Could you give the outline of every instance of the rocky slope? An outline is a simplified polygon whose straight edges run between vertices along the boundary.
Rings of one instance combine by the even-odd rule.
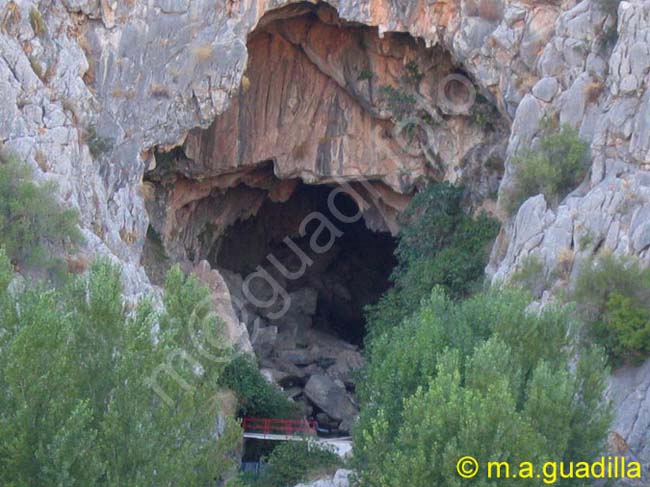
[[[487,171],[490,155],[502,156],[501,143],[507,144],[501,194],[511,185],[510,159],[518,148],[534,144],[546,119],[572,124],[591,145],[593,164],[589,178],[555,209],[539,195],[527,201],[512,220],[506,219],[487,271],[494,281],[508,278],[529,254],[539,254],[550,277],[561,255],[570,255],[569,281],[586,257],[603,246],[648,260],[650,191],[650,92],[647,88],[650,68],[650,1],[620,2],[617,13],[605,12],[596,1],[532,2],[485,0],[412,1],[408,0],[341,0],[314,7],[280,1],[156,0],[152,1],[68,0],[49,2],[1,0],[0,7],[0,141],[38,169],[38,178],[58,181],[62,199],[80,210],[89,256],[100,253],[121,261],[130,294],[150,291],[151,282],[141,263],[149,222],[162,237],[167,252],[190,268],[207,256],[197,239],[207,224],[222,225],[214,237],[247,212],[253,215],[266,199],[281,201],[292,193],[291,179],[314,183],[370,181],[381,190],[374,209],[384,206],[375,228],[388,228],[416,182],[425,178],[463,180],[472,186],[473,204],[492,208],[486,197],[495,188],[502,170]],[[619,369],[612,377],[611,394],[617,406],[615,436],[618,451],[650,462],[650,368]],[[376,128],[395,129],[398,118],[361,72],[372,67],[372,80],[400,87],[409,61],[414,61],[422,77],[408,89],[417,100],[436,107],[429,115],[434,123],[421,132],[428,151],[410,151]],[[437,89],[447,74],[461,74],[489,105],[497,108],[504,132],[472,124],[464,96]],[[201,263],[206,280],[213,280],[215,299],[226,306],[231,296],[218,275]],[[232,338],[247,349],[247,334],[234,311],[226,316]],[[267,160],[273,160],[272,177],[255,172]],[[173,147],[182,147],[182,156],[163,157]],[[541,299],[549,299],[554,283],[550,282]],[[356,58],[368,59],[368,66],[350,64]],[[383,146],[389,155],[382,158],[373,148]],[[228,210],[214,213],[217,202]],[[590,245],[578,245],[589,234]],[[310,18],[299,18],[307,8]]]

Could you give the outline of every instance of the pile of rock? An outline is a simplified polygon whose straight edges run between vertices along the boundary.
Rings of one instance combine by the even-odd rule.
[[[321,429],[336,434],[347,434],[358,413],[358,406],[355,399],[355,373],[363,366],[363,359],[358,347],[345,341],[323,327],[321,323],[315,324],[319,291],[310,287],[299,288],[288,293],[289,308],[278,317],[278,310],[282,305],[260,308],[247,301],[242,290],[243,279],[239,275],[221,270],[235,300],[239,302],[238,314],[249,330],[252,345],[261,367],[261,371],[266,378],[284,390],[289,398],[300,404],[306,417],[317,421]],[[260,286],[253,289],[256,297],[270,298],[270,290]]]

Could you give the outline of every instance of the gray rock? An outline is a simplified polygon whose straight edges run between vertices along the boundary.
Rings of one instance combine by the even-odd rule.
[[[288,362],[295,365],[301,366],[305,366],[315,362],[311,355],[307,350],[303,349],[295,349],[293,350],[283,350],[278,353],[277,360]]]
[[[549,77],[545,77],[536,83],[532,90],[534,96],[543,101],[548,102],[552,101],[558,90],[558,83],[556,79]]]
[[[318,294],[316,290],[311,288],[303,288],[299,290],[290,293],[292,309],[309,316],[313,315],[316,311]]]
[[[345,389],[335,384],[333,380],[325,375],[312,375],[307,383],[305,387],[305,394],[313,403],[334,419],[338,420],[349,419],[355,417],[358,411],[346,393]]]
[[[305,483],[296,485],[295,487],[350,487],[351,483],[350,477],[353,472],[349,470],[340,469],[336,471],[334,476],[330,478],[317,480],[313,482],[309,483]]]
[[[275,326],[267,326],[263,328],[257,328],[251,336],[251,343],[255,352],[258,357],[266,357],[271,354],[275,346],[278,334],[278,328]]]
[[[341,421],[339,420],[335,420],[325,413],[320,413],[316,414],[316,419],[321,426],[332,429],[337,428]]]
[[[639,226],[636,230],[632,236],[633,248],[635,252],[639,253],[647,248],[650,244],[650,222],[646,222]]]
[[[650,445],[647,440],[650,436],[650,360],[638,368],[628,366],[615,370],[610,380],[608,395],[612,400],[617,412],[612,431],[624,439],[623,445],[624,451],[617,451],[613,453],[635,458],[648,466],[647,460],[650,456]]]

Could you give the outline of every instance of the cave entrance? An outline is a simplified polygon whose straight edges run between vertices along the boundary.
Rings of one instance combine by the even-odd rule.
[[[208,259],[214,267],[225,270],[231,282],[244,284],[249,277],[248,294],[253,294],[253,299],[244,297],[248,303],[256,301],[254,294],[258,292],[263,298],[273,291],[273,282],[255,276],[257,269],[263,269],[281,286],[291,302],[283,316],[276,317],[257,306],[255,312],[265,314],[266,321],[273,322],[278,328],[279,334],[293,332],[297,348],[308,344],[309,329],[336,336],[354,345],[361,346],[365,332],[364,306],[376,302],[389,285],[389,277],[396,262],[394,255],[396,240],[390,232],[374,231],[368,228],[355,202],[350,196],[329,185],[308,185],[297,181],[295,189],[286,202],[277,202],[267,199],[253,217],[238,221],[228,228],[208,254]],[[289,278],[280,271],[286,268],[290,274]]]
[[[397,221],[417,189],[430,181],[452,180],[465,183],[474,205],[481,205],[497,190],[504,167],[499,163],[508,134],[507,125],[495,108],[492,93],[474,86],[448,51],[402,33],[380,32],[378,28],[347,22],[328,4],[299,2],[265,13],[247,39],[248,61],[238,93],[232,93],[227,108],[207,127],[192,128],[178,148],[160,147],[153,151],[145,181],[147,208],[151,223],[142,258],[152,282],[161,283],[166,267],[177,261],[190,271],[207,262],[216,271],[215,288],[227,288],[234,310],[223,310],[232,318],[234,342],[248,349],[237,337],[244,322],[262,372],[304,408],[304,416],[333,431],[348,433],[358,410],[354,394],[356,371],[363,365],[364,307],[376,301],[387,288],[393,267]],[[335,212],[328,204],[331,194],[348,185],[357,193],[337,193]],[[464,102],[475,90],[481,93],[473,107]],[[342,215],[362,214],[354,222],[336,217]],[[323,218],[303,222],[314,213]]]

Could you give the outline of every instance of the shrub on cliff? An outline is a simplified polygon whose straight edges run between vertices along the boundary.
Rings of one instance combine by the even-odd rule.
[[[4,247],[12,263],[18,266],[38,267],[50,270],[61,269],[62,263],[60,259],[53,258],[51,246],[64,245],[73,247],[82,241],[82,236],[77,227],[77,213],[73,210],[63,208],[56,198],[56,186],[51,183],[38,184],[34,182],[31,168],[25,163],[12,156],[0,153],[0,245]]]
[[[243,473],[227,483],[227,487],[289,487],[302,482],[306,482],[319,476],[333,473],[335,469],[341,465],[341,460],[332,450],[317,443],[307,440],[303,441],[291,441],[278,443],[264,460],[265,467],[259,474],[251,473]]]
[[[234,358],[226,367],[220,379],[220,383],[231,390],[236,394],[239,405],[239,416],[247,416],[269,418],[290,418],[299,416],[297,404],[291,401],[279,390],[265,379],[260,372],[254,360],[244,355],[240,355]]]
[[[539,315],[527,313],[528,298],[514,290],[484,292],[461,302],[452,301],[438,288],[413,316],[375,339],[369,355],[369,362],[359,386],[362,404],[361,415],[355,430],[355,463],[363,486],[450,487],[460,485],[455,465],[459,458],[471,454],[482,466],[488,461],[530,462],[559,461],[590,461],[602,450],[611,416],[603,397],[607,374],[604,355],[598,348],[580,348],[577,337],[578,325],[567,312],[559,308],[548,308]],[[522,485],[537,485],[535,480],[521,480]],[[567,481],[557,485],[574,485]]]
[[[184,277],[177,268],[172,271],[165,288],[166,312],[161,315],[145,300],[131,310],[123,303],[120,270],[105,262],[95,263],[86,275],[76,277],[60,289],[7,290],[11,275],[8,259],[3,254],[0,258],[0,485],[130,486],[211,485],[236,464],[233,452],[240,438],[240,428],[233,420],[226,421],[222,437],[218,438],[219,390],[217,384],[223,360],[201,360],[201,377],[192,363],[181,359],[181,351],[196,352],[188,347],[206,330],[188,327],[198,312],[206,328],[218,328],[218,322],[202,312],[203,300],[196,279]],[[169,363],[179,375],[161,373],[157,381],[169,400],[169,404],[152,390],[148,379],[156,378],[156,369]],[[157,322],[161,325],[155,339],[151,334]]]
[[[340,458],[332,451],[320,445],[306,441],[292,441],[282,443],[276,446],[266,460],[266,468],[253,485],[257,487],[287,487],[303,482],[322,474],[330,473],[341,464]]]
[[[512,185],[503,195],[503,206],[510,214],[514,214],[525,200],[534,195],[543,194],[550,204],[555,205],[580,183],[587,173],[589,166],[589,148],[587,143],[580,139],[576,130],[569,126],[563,126],[558,132],[549,134],[540,140],[538,150],[522,150],[513,160],[514,173]]]
[[[591,326],[592,335],[596,341],[604,346],[615,364],[627,361],[639,363],[650,357],[650,269],[643,268],[636,259],[629,257],[617,257],[610,254],[597,257],[587,262],[578,277],[573,297],[584,317]]]
[[[432,185],[415,195],[403,217],[396,254],[398,263],[391,277],[394,286],[374,305],[368,307],[367,318],[370,335],[375,335],[388,328],[397,325],[406,317],[417,310],[421,301],[429,296],[432,288],[437,285],[442,286],[451,297],[460,298],[468,296],[482,279],[490,245],[498,233],[498,222],[484,215],[473,217],[465,213],[461,205],[464,189],[445,183]]]

